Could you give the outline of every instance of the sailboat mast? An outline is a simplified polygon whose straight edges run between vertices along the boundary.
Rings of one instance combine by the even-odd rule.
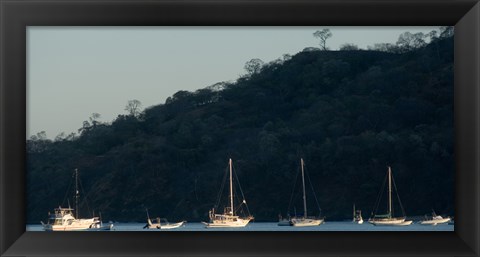
[[[304,217],[307,218],[307,213],[306,196],[305,188],[304,171],[304,162],[302,157],[301,160],[301,165],[302,177],[303,193],[304,209]]]
[[[75,218],[79,219],[78,214],[78,200],[79,196],[78,183],[78,169],[75,169],[75,211],[76,213]]]
[[[391,195],[392,191],[391,186],[391,168],[392,167],[388,166],[388,174],[389,190],[389,204],[388,209],[389,207],[389,214],[391,218],[392,215],[392,202]]]
[[[355,212],[355,204],[353,204],[353,218],[355,222],[356,213]]]
[[[230,179],[230,206],[232,215],[234,215],[233,202],[233,191],[232,174],[232,160],[230,157],[229,162]]]

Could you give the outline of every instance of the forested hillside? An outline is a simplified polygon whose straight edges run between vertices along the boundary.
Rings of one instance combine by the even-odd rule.
[[[300,195],[294,191],[292,208],[288,210],[301,159],[305,160],[306,168],[323,214],[330,220],[351,219],[353,203],[363,211],[365,219],[371,212],[387,171],[387,166],[391,166],[403,205],[408,215],[422,215],[434,209],[438,213],[454,215],[453,90],[453,37],[441,37],[425,46],[404,52],[348,49],[336,51],[310,50],[266,64],[234,82],[223,83],[193,92],[179,91],[161,104],[147,108],[142,112],[118,116],[112,123],[86,122],[79,136],[52,141],[44,138],[34,138],[27,141],[27,222],[34,223],[45,220],[49,211],[61,204],[73,204],[71,179],[75,168],[79,169],[82,189],[81,198],[89,200],[80,204],[82,216],[100,212],[106,220],[129,221],[145,221],[145,207],[153,215],[174,220],[207,221],[209,209],[215,204],[229,158],[232,159],[250,211],[258,221],[276,221],[278,214],[302,210]],[[315,204],[309,202],[313,214],[317,213]]]

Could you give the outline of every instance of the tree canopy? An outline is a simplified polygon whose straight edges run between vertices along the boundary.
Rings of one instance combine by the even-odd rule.
[[[222,82],[194,92],[178,91],[163,103],[140,111],[137,104],[129,102],[126,108],[128,115],[120,115],[110,123],[99,122],[96,114],[83,124],[79,135],[48,140],[42,132],[27,141],[27,221],[34,223],[45,219],[48,211],[61,204],[66,205],[65,196],[74,169],[78,167],[88,205],[82,201],[80,213],[85,216],[94,210],[108,220],[141,221],[145,220],[145,208],[156,215],[174,220],[186,219],[193,221],[207,220],[208,211],[215,203],[228,159],[232,159],[251,212],[258,221],[275,221],[279,213],[286,214],[297,174],[300,158],[303,158],[324,215],[330,220],[350,219],[352,204],[370,214],[387,168],[391,166],[407,215],[422,215],[434,209],[439,213],[454,214],[453,91],[453,33],[446,29],[429,45],[405,34],[406,44],[415,46],[410,51],[357,50],[349,44],[343,51],[306,51],[252,68],[250,74],[232,82]],[[302,202],[297,194],[292,201],[299,211]]]

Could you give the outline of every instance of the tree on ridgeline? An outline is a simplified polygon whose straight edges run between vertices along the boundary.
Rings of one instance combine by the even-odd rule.
[[[41,131],[36,134],[37,135],[32,135],[28,141],[27,139],[27,152],[32,153],[41,153],[47,150],[51,144],[53,142],[47,138],[47,135],[45,131]]]
[[[323,49],[324,51],[328,50],[326,43],[327,39],[331,37],[332,35],[330,29],[322,29],[324,30],[319,30],[313,33],[313,36],[319,39],[320,41],[319,43],[322,51]]]
[[[101,116],[99,113],[92,113],[92,114],[89,118],[90,122],[94,128],[100,123],[98,120]]]
[[[389,43],[376,43],[372,46],[368,46],[367,48],[368,50],[384,52],[393,53],[397,53],[399,52],[398,48],[399,49],[396,45]]]
[[[452,26],[444,26],[440,27],[440,38],[448,38],[453,37],[454,33],[454,27]]]
[[[55,138],[54,141],[58,142],[59,141],[65,140],[66,137],[65,132],[63,132],[59,133]]]
[[[344,51],[351,51],[360,50],[358,46],[354,44],[350,43],[344,43],[346,44],[342,44],[339,48],[339,50]]]
[[[255,58],[245,63],[244,68],[247,71],[248,75],[256,74],[260,72],[264,64],[264,63],[261,59]]]
[[[402,52],[406,52],[423,47],[426,45],[425,39],[425,35],[421,32],[416,33],[404,32],[399,37],[396,44],[401,50]]]
[[[141,111],[140,110],[142,105],[140,101],[135,99],[133,100],[129,100],[124,110],[128,112],[128,114],[134,117],[138,117]]]

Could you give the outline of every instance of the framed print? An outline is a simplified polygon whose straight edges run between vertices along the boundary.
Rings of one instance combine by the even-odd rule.
[[[1,0],[1,37],[0,218],[0,256],[208,256],[212,255],[239,256],[354,256],[358,255],[435,256],[479,256],[479,225],[478,116],[480,6],[477,1],[370,2],[366,1],[228,1],[222,2],[200,1],[21,1]]]

